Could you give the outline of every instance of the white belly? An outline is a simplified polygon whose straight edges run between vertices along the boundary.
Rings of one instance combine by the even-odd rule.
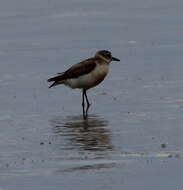
[[[108,72],[108,64],[103,64],[101,65],[97,64],[97,65],[93,71],[85,75],[79,76],[81,77],[70,79],[66,79],[68,80],[64,81],[64,84],[72,88],[83,88],[88,89],[97,85],[104,79]]]

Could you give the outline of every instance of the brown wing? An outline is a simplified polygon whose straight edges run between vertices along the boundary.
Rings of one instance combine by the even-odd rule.
[[[83,75],[87,74],[93,70],[96,66],[95,60],[93,58],[89,58],[91,59],[88,59],[77,64],[73,66],[64,73],[64,76],[67,78],[65,79],[76,78]]]
[[[76,64],[66,71],[60,75],[57,76],[52,78],[48,79],[48,82],[53,82],[51,81],[55,82],[50,86],[50,89],[53,85],[54,86],[58,84],[62,81],[68,79],[74,78],[78,78],[80,76],[87,74],[93,70],[96,66],[96,64],[94,58],[89,58],[91,59],[88,59],[77,64]]]

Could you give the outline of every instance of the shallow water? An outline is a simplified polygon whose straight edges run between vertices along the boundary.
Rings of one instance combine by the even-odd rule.
[[[0,1],[0,89],[0,153],[0,189],[8,190],[21,189],[115,189],[179,189],[182,185],[183,129],[182,125],[183,99],[182,50],[183,42],[182,38],[183,2],[177,0],[173,1],[146,1],[142,0],[132,1],[127,0],[121,1],[56,1],[31,0],[26,2],[21,0],[13,1]],[[80,90],[72,90],[62,86],[49,89],[46,80],[58,72],[62,72],[73,64],[93,55],[97,49],[108,49],[112,51],[114,56],[121,59],[120,63],[111,63],[109,75],[101,85],[87,92],[91,103],[88,120],[84,121],[82,117],[81,94]]]

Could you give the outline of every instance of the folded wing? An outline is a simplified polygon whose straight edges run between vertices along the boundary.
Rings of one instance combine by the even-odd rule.
[[[88,59],[77,64],[76,64],[66,71],[62,73],[57,76],[53,77],[49,79],[48,78],[48,82],[53,82],[49,88],[50,88],[57,85],[62,84],[65,82],[63,81],[69,79],[74,78],[78,78],[80,76],[90,73],[96,66],[96,64],[93,58],[89,58],[91,59]]]

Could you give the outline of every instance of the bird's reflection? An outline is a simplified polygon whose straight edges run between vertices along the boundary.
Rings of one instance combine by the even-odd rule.
[[[74,149],[92,151],[103,151],[112,150],[111,137],[111,132],[107,127],[109,122],[105,120],[98,117],[94,115],[93,116],[89,115],[91,116],[86,120],[83,120],[83,116],[70,116],[65,119],[58,117],[55,118],[51,120],[51,124],[56,137],[60,139],[60,148],[65,149]]]

